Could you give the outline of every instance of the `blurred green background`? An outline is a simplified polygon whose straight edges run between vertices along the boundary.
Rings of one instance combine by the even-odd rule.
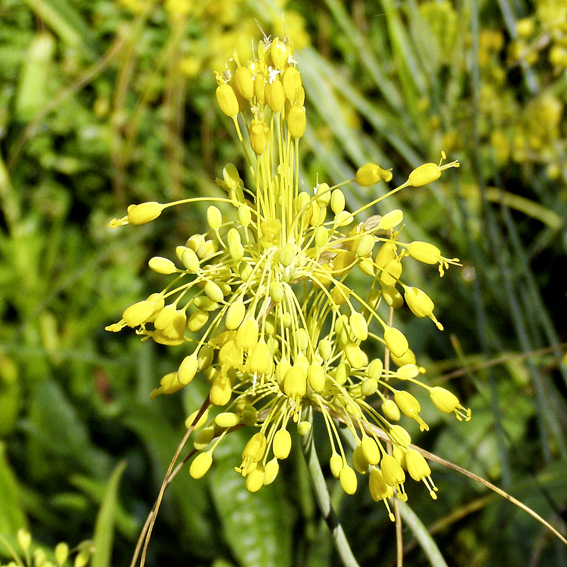
[[[438,279],[435,270],[416,270],[411,280],[430,294],[446,332],[408,317],[403,328],[432,384],[448,383],[474,414],[467,425],[423,409],[432,430],[425,436],[411,430],[414,442],[510,491],[565,534],[567,511],[567,288],[565,284],[567,240],[567,5],[561,0],[436,1],[134,0],[1,0],[0,15],[0,533],[13,543],[17,529],[28,527],[36,542],[50,549],[62,539],[73,545],[92,537],[99,512],[97,567],[129,564],[136,541],[184,429],[184,418],[200,406],[207,390],[197,379],[180,395],[148,400],[160,377],[176,368],[184,354],[125,333],[105,333],[127,306],[164,287],[164,278],[146,269],[151,255],[172,256],[176,246],[204,227],[203,208],[177,207],[150,225],[112,230],[106,225],[132,203],[217,194],[215,182],[226,162],[243,163],[229,120],[216,109],[214,75],[237,48],[243,62],[262,33],[282,36],[282,17],[295,46],[306,92],[308,130],[302,144],[304,187],[347,180],[368,160],[394,170],[394,182],[402,183],[415,166],[439,159],[441,150],[463,164],[429,187],[403,192],[385,203],[383,211],[399,206],[405,212],[405,238],[431,241],[464,264]],[[273,485],[251,495],[233,469],[244,443],[237,433],[215,453],[215,465],[205,479],[196,482],[183,470],[168,491],[155,528],[146,565],[253,566],[337,566],[330,538],[318,514],[301,454],[294,453]],[[433,471],[440,498],[434,503],[423,487],[408,483],[409,504],[434,535],[449,567],[567,565],[567,549],[527,514],[455,472],[436,466]],[[353,498],[334,491],[335,504],[360,566],[391,566],[395,560],[395,533],[382,505],[373,503],[365,486]],[[404,533],[407,566],[429,564],[407,528]],[[368,201],[385,187],[364,189],[354,186],[344,189],[351,208]],[[318,448],[324,464],[329,460],[324,436]]]

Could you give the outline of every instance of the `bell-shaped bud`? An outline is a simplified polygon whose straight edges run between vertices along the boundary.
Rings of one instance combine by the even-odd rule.
[[[238,91],[242,97],[248,100],[253,99],[255,90],[254,87],[254,81],[253,76],[251,70],[245,66],[241,66],[236,69],[234,77],[234,83]]]
[[[253,151],[259,156],[264,153],[270,140],[270,130],[266,123],[263,119],[253,119],[250,124],[250,143]]]
[[[293,106],[290,110],[286,118],[287,123],[289,132],[292,138],[298,139],[304,136],[306,128],[306,112],[304,106]]]
[[[400,420],[401,416],[400,411],[397,405],[394,401],[390,399],[386,399],[382,404],[382,411],[384,415],[389,421],[393,421],[395,422]]]
[[[394,393],[394,400],[404,415],[417,421],[420,426],[421,431],[426,431],[430,428],[428,426],[419,415],[421,408],[419,401],[414,396],[408,392],[401,390]]]
[[[397,357],[401,357],[408,351],[409,347],[408,341],[401,331],[393,327],[388,327],[384,333],[384,340],[388,349]]]
[[[430,397],[436,407],[441,411],[445,413],[450,413],[454,412],[459,421],[466,420],[464,421],[469,421],[471,417],[471,410],[463,407],[460,403],[459,399],[452,392],[441,387],[435,387],[430,390]]]
[[[274,437],[273,444],[273,452],[275,457],[280,460],[286,459],[289,455],[291,449],[292,443],[291,435],[287,429],[281,429],[276,432]]]
[[[364,187],[373,185],[383,180],[389,182],[392,178],[391,170],[385,170],[376,164],[368,163],[359,168],[356,173],[356,180],[357,184]]]
[[[193,354],[193,355],[186,356],[179,367],[177,374],[177,378],[181,384],[186,385],[190,383],[193,379],[198,369],[198,357]]]
[[[380,462],[381,454],[377,442],[373,438],[368,436],[364,436],[362,440],[361,445],[362,452],[366,461],[371,465],[376,465]]]
[[[226,116],[235,117],[239,112],[239,103],[233,88],[227,84],[222,84],[216,88],[216,95],[217,101],[221,110]]]
[[[346,464],[341,470],[339,476],[339,480],[342,487],[346,494],[352,495],[356,492],[357,486],[357,479],[355,471]]]
[[[190,467],[189,472],[190,476],[194,479],[200,479],[207,473],[211,466],[213,461],[211,453],[206,452],[198,455],[193,461]]]
[[[127,210],[127,219],[130,224],[135,225],[141,225],[152,221],[159,217],[165,206],[156,202],[146,202],[136,205],[130,205]]]

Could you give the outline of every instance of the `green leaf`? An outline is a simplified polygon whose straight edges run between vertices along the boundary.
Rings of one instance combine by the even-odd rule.
[[[181,516],[179,528],[183,537],[191,538],[192,547],[204,555],[208,555],[217,545],[214,527],[209,518],[211,514],[210,505],[206,492],[206,484],[196,482],[190,478],[186,471],[181,471],[174,480],[165,495],[166,502],[173,494],[175,503]],[[160,404],[156,401],[148,406],[131,408],[129,415],[125,418],[125,425],[133,430],[141,439],[152,461],[156,484],[155,497],[157,498],[159,488],[171,460],[182,437],[182,430],[172,428],[158,411]]]
[[[6,457],[6,448],[5,443],[0,442],[0,534],[5,536],[10,535],[15,535],[18,529],[25,527],[27,524],[26,517],[19,501],[18,486],[16,477]]]
[[[117,499],[119,482],[126,467],[126,461],[121,461],[115,468],[107,485],[105,493],[100,510],[98,514],[95,527],[94,542],[95,549],[91,563],[92,567],[109,567],[111,555],[114,532],[114,521]]]
[[[282,491],[282,479],[276,479],[273,484],[263,487],[257,493],[250,493],[245,487],[245,481],[233,468],[241,464],[241,452],[249,436],[241,431],[231,433],[229,438],[224,440],[215,453],[215,461],[210,476],[213,497],[223,528],[224,535],[234,555],[242,566],[269,567],[286,567],[292,564],[292,542],[291,535],[293,524],[293,518],[289,505]]]
[[[83,19],[80,13],[75,10],[75,8],[64,0],[26,0],[26,2],[33,11],[62,39],[71,45],[82,48],[85,53],[91,58],[96,58],[98,54],[99,50],[91,30]]]

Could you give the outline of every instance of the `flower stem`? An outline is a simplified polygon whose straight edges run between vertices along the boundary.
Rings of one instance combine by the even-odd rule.
[[[302,437],[302,450],[309,472],[319,508],[332,536],[335,546],[343,564],[346,567],[359,567],[344,533],[343,529],[336,514],[331,505],[330,497],[317,455],[313,439],[312,427],[308,434]],[[312,423],[312,409],[310,406],[307,411],[309,416],[302,417]]]

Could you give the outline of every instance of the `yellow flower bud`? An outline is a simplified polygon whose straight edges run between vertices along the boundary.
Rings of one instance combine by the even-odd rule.
[[[219,354],[219,362],[224,365],[229,367],[236,368],[240,367],[242,363],[243,352],[241,347],[233,340],[229,340],[221,347]]]
[[[326,379],[324,370],[322,366],[314,363],[309,366],[307,372],[307,376],[310,387],[316,392],[321,392],[324,390]]]
[[[338,479],[341,471],[343,467],[343,458],[339,454],[335,452],[330,459],[329,463],[331,471],[334,477]]]
[[[318,344],[318,352],[322,359],[325,361],[330,359],[333,353],[333,347],[331,341],[328,339],[322,339]]]
[[[382,411],[384,415],[389,421],[393,421],[395,422],[400,420],[401,416],[400,411],[398,407],[394,401],[390,399],[386,399],[382,404]]]
[[[271,44],[270,52],[271,58],[275,68],[279,70],[283,70],[287,65],[287,61],[290,54],[286,43],[281,41],[278,37],[275,37]]]
[[[419,289],[414,287],[407,287],[404,296],[408,306],[414,315],[418,317],[430,317],[435,323],[440,330],[443,330],[443,326],[436,318],[433,314],[434,304],[433,302],[426,293]]]
[[[238,261],[242,260],[244,256],[244,248],[241,242],[236,241],[229,243],[229,253],[233,260]]]
[[[418,482],[422,480],[428,488],[431,496],[434,500],[438,498],[436,494],[437,489],[433,483],[431,476],[431,470],[423,455],[417,451],[409,449],[407,452],[405,460],[408,472],[413,479]]]
[[[347,226],[352,223],[354,219],[353,215],[349,212],[343,210],[335,215],[334,224],[337,227],[343,227]]]
[[[196,450],[200,451],[207,447],[214,437],[215,433],[214,426],[209,426],[200,431],[195,439],[193,445]]]
[[[177,372],[172,372],[162,377],[160,381],[160,387],[151,391],[150,396],[152,400],[157,396],[161,394],[167,394],[165,395],[173,394],[185,386],[177,378]]]
[[[243,184],[243,182],[239,175],[237,168],[232,163],[228,163],[223,169],[223,178],[226,184],[229,189],[235,189]]]
[[[391,287],[395,285],[400,277],[402,272],[402,263],[398,259],[394,259],[389,261],[383,269],[380,276],[380,280],[382,284],[388,287]]]
[[[344,361],[337,365],[335,373],[335,380],[337,384],[342,385],[346,382],[350,374],[351,368],[348,362]]]
[[[230,400],[232,394],[232,390],[230,378],[227,376],[221,375],[215,379],[211,387],[210,394],[210,400],[213,405],[220,406],[225,406]]]
[[[397,248],[395,243],[391,242],[385,242],[381,247],[376,256],[375,263],[379,268],[383,268],[391,261],[396,258],[396,252]]]
[[[199,365],[198,367],[199,371],[204,371],[209,368],[213,361],[214,355],[214,350],[208,345],[204,345],[199,349],[198,356]]]
[[[391,353],[391,359],[398,367],[402,367],[409,364],[416,364],[416,360],[415,353],[410,349],[408,349],[405,354],[400,357],[398,357]]]
[[[342,487],[346,494],[352,495],[356,492],[357,486],[357,480],[355,471],[346,464],[341,470],[339,476],[339,480]]]
[[[405,481],[405,474],[399,463],[397,461],[393,456],[387,454],[383,456],[380,468],[384,479],[387,484],[393,487],[400,487],[400,493],[404,495],[402,486]]]
[[[288,67],[283,74],[282,82],[286,98],[292,102],[299,98],[302,86],[302,81],[300,73],[296,67]]]
[[[411,172],[408,179],[410,183],[413,187],[420,187],[435,181],[441,176],[441,171],[438,165],[434,163],[428,163],[420,166]]]
[[[258,104],[262,105],[265,104],[265,90],[267,81],[265,75],[262,73],[256,73],[254,76],[254,91]]]
[[[222,224],[222,213],[216,206],[210,205],[207,210],[207,221],[210,228],[214,230],[218,230]]]
[[[250,126],[250,142],[252,149],[258,157],[264,153],[270,140],[270,132],[269,128],[263,119],[252,119]]]
[[[400,367],[397,372],[396,375],[398,378],[406,380],[415,378],[419,373],[418,367],[414,364],[405,364]]]
[[[445,413],[450,413],[455,412],[456,417],[460,421],[464,420],[469,421],[471,417],[471,409],[465,409],[460,403],[459,399],[451,392],[441,387],[435,387],[430,390],[430,397],[436,407],[441,411]]]
[[[364,366],[364,357],[363,352],[357,344],[351,342],[346,345],[344,349],[345,355],[351,367],[351,368],[358,369]]]
[[[227,311],[225,321],[225,325],[228,330],[234,330],[238,328],[241,324],[244,318],[246,312],[246,308],[244,302],[240,299],[231,303]]]
[[[381,471],[375,468],[374,467],[369,477],[369,488],[372,498],[376,503],[391,497],[393,494],[392,488],[387,484]],[[394,520],[394,515],[390,512],[391,519]]]
[[[236,343],[240,349],[252,349],[257,345],[259,333],[258,324],[256,320],[252,318],[248,318],[240,326],[237,332],[236,339]]]
[[[352,333],[357,340],[364,341],[368,338],[368,328],[367,323],[365,318],[360,312],[355,312],[351,314],[349,321]]]
[[[366,461],[371,465],[376,465],[380,462],[381,454],[378,445],[375,440],[371,437],[366,436],[362,439],[361,446],[362,452]]]
[[[266,437],[262,432],[258,432],[251,437],[248,441],[243,451],[242,455],[242,459],[249,459],[255,462],[259,462],[262,458],[267,447],[267,441]]]
[[[308,435],[311,430],[311,422],[307,421],[300,421],[297,426],[297,428],[298,434],[302,437],[306,437],[304,436]]]
[[[430,428],[428,426],[419,415],[421,408],[419,401],[412,395],[408,392],[404,391],[396,391],[394,395],[394,400],[404,415],[417,421],[420,426],[421,431],[426,431]]]
[[[413,241],[408,248],[409,255],[415,259],[423,263],[433,265],[440,261],[441,257],[441,252],[437,247],[429,243],[420,241]]]
[[[379,227],[384,230],[390,230],[394,228],[400,224],[403,220],[403,213],[400,209],[396,209],[389,212],[382,217],[379,223]]]
[[[136,303],[127,308],[123,313],[122,317],[128,326],[134,328],[146,322],[151,317],[154,312],[155,303],[145,300]]]
[[[204,290],[205,294],[214,302],[219,303],[223,301],[224,295],[222,290],[219,285],[212,281],[208,281],[205,285]]]
[[[265,98],[268,105],[272,112],[276,114],[280,112],[283,108],[285,100],[283,86],[279,77],[275,77],[277,78],[272,82],[268,82],[265,86]]]
[[[345,207],[345,197],[343,192],[339,189],[332,190],[331,199],[331,208],[333,213],[337,214],[343,211]]]
[[[228,429],[234,427],[240,423],[240,416],[232,412],[222,412],[215,417],[215,424],[219,427],[224,429]]]
[[[200,267],[200,263],[199,259],[197,255],[193,250],[189,248],[185,248],[181,256],[181,260],[183,264],[189,273],[197,273]]]
[[[198,369],[198,357],[194,355],[190,355],[186,356],[179,367],[177,374],[177,378],[181,384],[186,385],[190,383],[193,379]]]
[[[189,473],[192,478],[197,480],[203,477],[207,473],[210,468],[212,464],[212,456],[208,452],[199,454],[193,461],[190,466]]]
[[[17,531],[17,540],[19,545],[24,552],[27,552],[31,544],[31,540],[32,540],[30,532],[22,528]]]
[[[385,170],[373,163],[368,163],[359,168],[356,173],[356,183],[364,187],[373,185],[383,180],[389,182],[392,178],[391,170]]]
[[[359,257],[363,257],[367,256],[372,252],[375,242],[375,237],[371,234],[363,234],[358,243],[356,249],[356,255]]]
[[[127,218],[129,223],[133,225],[141,225],[152,221],[159,217],[165,206],[156,202],[146,202],[138,205],[130,205],[127,210]]]
[[[410,445],[411,441],[411,437],[405,428],[399,425],[395,425],[391,427],[389,432],[393,442],[399,446],[406,448]]]
[[[292,443],[291,435],[287,429],[281,429],[276,432],[274,437],[273,444],[273,453],[276,458],[281,460],[286,459],[289,455],[291,449]]]
[[[54,552],[56,561],[58,565],[63,565],[67,560],[69,553],[69,547],[67,543],[61,541],[55,548]]]
[[[289,132],[292,137],[297,139],[303,137],[306,129],[306,112],[304,107],[293,106],[290,110],[286,118],[287,123]]]
[[[233,117],[239,113],[239,103],[233,88],[227,84],[222,84],[216,88],[216,95],[217,101],[221,110],[226,116]]]
[[[378,388],[378,381],[374,378],[368,378],[362,382],[361,387],[361,392],[363,396],[367,397],[375,394]]]
[[[270,283],[269,293],[272,300],[276,303],[278,303],[282,301],[284,297],[284,290],[282,285],[279,281],[275,280]]]
[[[185,426],[188,430],[192,425],[194,430],[199,429],[205,425],[208,419],[209,409],[207,408],[203,413],[197,422],[194,424],[196,418],[200,411],[200,410],[194,411],[185,421]]]
[[[295,398],[302,398],[306,393],[307,378],[305,370],[300,365],[294,365],[285,374],[283,385],[283,391],[288,397]]]
[[[360,445],[358,445],[353,452],[352,457],[353,464],[356,471],[363,475],[368,473],[369,464],[364,457],[362,450]]]
[[[73,562],[73,567],[85,567],[87,564],[90,558],[91,552],[90,548],[86,548],[88,549],[82,549],[75,557],[74,564]]]
[[[380,379],[382,374],[383,368],[383,364],[382,360],[377,358],[377,359],[372,360],[367,369],[367,373],[369,377],[378,380]]]
[[[319,205],[326,208],[329,204],[331,199],[331,193],[328,183],[321,183],[316,186],[315,191],[316,196],[316,200]]]
[[[236,69],[234,77],[234,83],[238,91],[242,97],[249,100],[253,98],[254,94],[254,82],[251,70],[247,67],[241,66]]]
[[[404,355],[407,351],[409,347],[406,337],[397,329],[393,327],[388,327],[384,333],[384,339],[387,347],[395,356],[400,357]]]
[[[265,467],[265,471],[264,484],[265,486],[271,484],[276,478],[279,471],[279,464],[276,458],[274,458],[267,463]]]
[[[246,478],[245,485],[246,488],[249,492],[254,493],[258,491],[264,484],[265,475],[265,471],[262,466],[258,466],[248,474]]]
[[[257,422],[258,413],[255,407],[249,404],[248,404],[243,408],[241,417],[243,424],[249,427],[254,426]]]
[[[269,347],[266,342],[260,340],[248,356],[248,371],[253,374],[254,373],[261,375],[269,375],[272,371],[273,363],[272,358],[272,354]]]
[[[382,286],[382,296],[388,305],[389,306],[395,309],[400,308],[404,303],[403,297],[399,291],[395,286]]]
[[[159,274],[169,275],[174,273],[178,270],[175,265],[172,261],[167,258],[163,258],[160,256],[155,256],[147,263],[151,270]]]

